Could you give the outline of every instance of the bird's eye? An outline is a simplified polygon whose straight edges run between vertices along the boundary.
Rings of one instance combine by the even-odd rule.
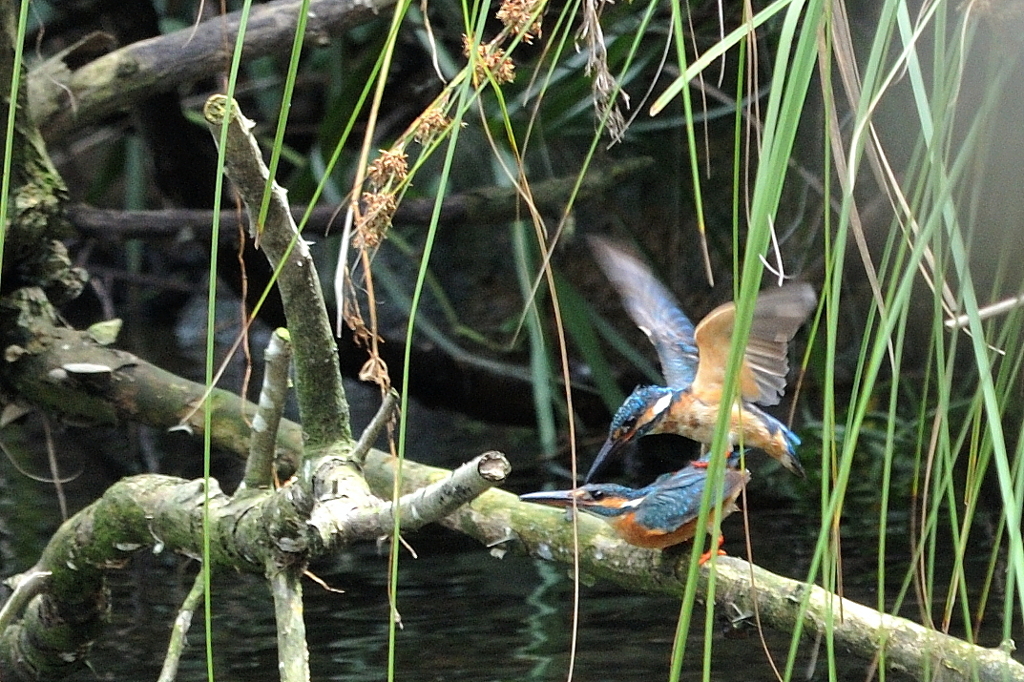
[[[590,492],[590,496],[592,500],[596,501],[600,501],[605,497],[604,492],[599,490],[595,490]]]

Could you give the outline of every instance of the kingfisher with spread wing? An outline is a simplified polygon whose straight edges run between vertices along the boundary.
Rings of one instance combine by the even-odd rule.
[[[682,435],[710,446],[723,402],[723,389],[735,320],[736,304],[729,302],[714,309],[694,327],[673,296],[639,259],[622,246],[603,238],[591,237],[590,245],[600,266],[620,294],[628,314],[655,346],[667,386],[638,386],[614,415],[609,434],[585,479],[589,482],[608,459],[614,457],[630,442],[648,434],[671,433]],[[782,423],[758,407],[778,404],[785,390],[788,368],[788,343],[816,305],[816,294],[808,283],[795,283],[761,292],[754,308],[752,323],[739,376],[739,399],[732,404],[728,445],[730,453],[737,446],[759,448],[801,477],[804,471],[795,451],[801,440]]]

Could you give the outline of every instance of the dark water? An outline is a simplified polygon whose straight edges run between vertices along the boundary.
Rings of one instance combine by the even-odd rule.
[[[399,604],[404,628],[398,632],[396,654],[399,680],[560,680],[566,676],[571,632],[571,584],[565,568],[520,557],[491,558],[484,550],[464,547],[442,548],[402,562]],[[341,560],[350,567],[326,577],[332,586],[346,590],[344,594],[329,593],[310,582],[304,587],[313,679],[354,681],[382,680],[387,663],[387,601],[385,560],[373,547],[361,546]],[[579,679],[649,680],[666,678],[679,605],[674,599],[631,594],[613,586],[582,587],[577,673]],[[130,570],[111,575],[114,607],[111,624],[91,659],[93,670],[75,675],[74,680],[154,679],[158,675],[170,623],[191,582],[192,570],[152,557],[141,557]],[[272,680],[278,678],[272,605],[263,582],[249,575],[219,576],[214,585],[214,634],[215,668],[221,680]],[[755,632],[748,631],[743,639],[727,639],[717,625],[713,640],[713,680],[774,680]],[[202,624],[197,618],[178,679],[206,680]],[[691,638],[684,672],[692,680],[700,669],[703,637],[695,634]],[[788,648],[788,638],[768,631],[774,654],[782,661]],[[434,533],[410,538],[418,547],[443,544],[450,539]],[[866,665],[852,659],[845,662],[849,679],[861,679]],[[702,630],[703,611],[695,613],[694,632]]]

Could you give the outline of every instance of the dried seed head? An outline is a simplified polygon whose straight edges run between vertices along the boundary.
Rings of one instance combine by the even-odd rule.
[[[346,316],[346,322],[352,330],[353,338],[356,344],[365,348],[369,348],[374,336],[367,327],[361,316]]]
[[[368,169],[368,178],[370,182],[376,189],[381,190],[388,187],[395,187],[407,178],[408,172],[407,155],[401,150],[381,150],[380,156],[371,163]]]
[[[386,389],[390,388],[391,384],[387,366],[385,362],[380,357],[375,355],[366,361],[360,371],[358,376],[361,381],[372,382]]]
[[[537,0],[503,0],[500,8],[495,17],[511,30],[513,34],[521,35],[524,42],[532,44],[533,38],[542,36],[541,16],[533,17],[538,5]]]
[[[488,73],[492,74],[494,79],[499,85],[512,82],[515,78],[514,65],[511,59],[505,56],[505,52],[499,47],[488,44],[476,45],[476,56],[474,72],[474,81],[479,84],[487,79]],[[463,39],[465,56],[469,57],[473,49],[472,39],[464,35]]]
[[[376,248],[384,239],[388,230],[397,207],[397,202],[394,195],[371,192],[367,192],[362,195],[363,215],[356,225],[356,229],[353,238],[353,244],[358,248]]]
[[[439,107],[432,107],[426,111],[420,116],[413,134],[415,140],[421,144],[426,145],[443,132],[450,124],[450,120]]]

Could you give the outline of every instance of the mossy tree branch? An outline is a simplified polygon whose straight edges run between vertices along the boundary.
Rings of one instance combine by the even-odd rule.
[[[799,624],[807,635],[832,636],[838,644],[867,660],[879,659],[883,665],[921,680],[938,679],[951,682],[1024,680],[1024,665],[1010,657],[1012,644],[990,650],[899,617],[884,614],[818,587],[780,576],[734,557],[718,557],[700,570],[697,597],[705,602],[711,598],[720,609],[735,605],[737,613],[753,613],[756,609],[765,625],[792,633]],[[563,511],[524,503],[505,491],[491,490],[445,519],[443,524],[480,540],[485,546],[528,553],[535,557],[571,564],[573,550],[572,531]],[[663,552],[632,547],[614,536],[607,525],[595,517],[579,514],[580,566],[582,573],[611,581],[633,590],[683,596],[689,557],[667,559]],[[395,461],[384,453],[373,451],[367,459],[366,474],[373,492],[386,497],[392,489]],[[443,470],[408,461],[403,466],[403,495],[448,474]],[[710,571],[715,571],[715,593],[711,595],[708,590]],[[806,612],[800,607],[806,601]]]
[[[155,545],[198,558],[202,550],[203,483],[158,476],[128,478],[114,486],[100,500],[68,521],[50,542],[42,557],[0,613],[0,680],[57,679],[80,665],[105,621],[108,604],[102,578],[103,571],[122,566],[132,553]],[[0,363],[0,381],[21,399],[64,414],[110,424],[128,418],[169,426],[174,417],[200,421],[195,408],[205,393],[204,386],[179,379],[133,356],[98,344],[89,332],[77,332],[63,327],[43,291],[25,287],[0,301],[0,332],[5,340],[5,363]],[[351,495],[352,466],[341,457],[320,457],[310,479],[277,490],[253,489],[231,499],[211,484],[212,564],[274,576],[285,570],[294,576],[311,558],[327,554],[343,543],[378,538],[392,529],[394,506],[369,494]],[[405,528],[413,529],[450,512],[505,477],[507,462],[496,477],[493,456],[482,457],[449,484],[418,492],[397,506]],[[250,437],[244,414],[252,415],[255,408],[224,392],[214,392],[214,442],[244,454]],[[278,431],[278,456],[292,470],[302,451],[302,431],[294,422],[284,421]],[[279,606],[289,612],[295,610],[295,590],[288,588]],[[287,648],[302,647],[292,626]]]
[[[5,288],[24,284],[40,286],[57,302],[72,300],[81,292],[86,278],[84,271],[71,267],[64,245],[57,240],[70,234],[70,228],[63,214],[63,204],[67,197],[67,189],[50,161],[40,134],[29,116],[26,104],[28,79],[24,64],[20,65],[20,83],[15,102],[9,101],[10,89],[15,73],[15,41],[18,26],[16,4],[10,0],[1,0],[0,5],[0,83],[4,84],[0,97],[0,120],[5,132],[11,107],[15,109],[14,133],[11,147],[8,224],[1,226],[4,230],[2,276]]]
[[[284,306],[294,353],[301,424],[307,436],[307,459],[319,456],[325,448],[352,439],[348,411],[334,339],[317,271],[307,244],[301,237],[288,207],[284,189],[271,179],[252,131],[255,124],[243,116],[236,102],[216,94],[207,101],[204,113],[215,140],[220,143],[222,125],[226,123],[225,172],[239,192],[250,217],[250,236],[265,253],[270,263],[279,273],[277,282]],[[265,188],[269,185],[270,195],[265,223],[257,224]]]
[[[122,566],[133,552],[155,546],[198,558],[202,554],[204,484],[161,476],[141,476],[118,482],[101,499],[62,525],[35,566],[0,613],[0,622],[7,625],[0,634],[0,680],[56,679],[79,666],[106,619],[108,605],[102,577],[105,570]],[[344,460],[330,456],[319,459],[312,479],[275,490],[248,489],[234,498],[222,494],[213,481],[210,492],[211,564],[276,576],[285,571],[292,577],[278,585],[278,607],[293,615],[286,640],[289,652],[304,647],[295,628],[296,576],[310,559],[330,553],[341,544],[380,537],[392,529],[395,506],[370,495],[349,495],[350,468]],[[136,414],[152,414],[153,403],[140,408],[137,398],[152,397],[165,407],[176,402],[176,413],[195,411],[186,396],[202,396],[203,386],[180,381],[139,387],[134,379],[168,376],[149,367],[136,375],[134,356],[94,345],[87,335],[60,329],[44,295],[38,290],[22,290],[6,300],[7,310],[0,320],[21,322],[5,329],[7,338],[18,337],[25,343],[6,347],[8,378],[47,401],[70,400],[66,405],[85,405],[85,412],[96,417],[114,417],[124,409],[107,399],[112,395],[128,402]],[[483,456],[451,483],[415,493],[396,507],[406,529],[413,529],[447,513],[503,479],[509,468],[505,460],[495,476],[494,456]],[[72,346],[78,358],[85,351],[92,362],[59,362],[43,374],[39,356],[53,359]],[[293,462],[301,447],[301,432],[296,424],[285,422],[277,437],[287,439]],[[244,431],[241,412],[230,416],[232,434]],[[242,408],[236,398],[228,409]]]
[[[197,409],[208,391],[204,385],[186,380],[130,353],[99,344],[90,332],[73,330],[60,323],[56,312],[40,288],[24,288],[0,301],[0,338],[4,339],[4,362],[0,363],[0,383],[20,400],[75,422],[109,426],[128,421],[165,429],[180,429],[201,437],[204,429],[202,411]],[[208,394],[213,416],[211,437],[214,447],[240,453],[249,451],[250,425],[257,409],[251,402],[240,404],[237,395],[215,388]],[[288,478],[295,470],[302,448],[301,427],[292,420],[280,424],[276,457],[279,478]],[[85,366],[109,368],[107,372],[78,373],[73,369]]]
[[[122,479],[98,500],[61,526],[29,574],[42,578],[20,582],[29,595],[16,593],[0,613],[0,621],[9,624],[0,635],[0,678],[6,681],[57,679],[79,667],[107,619],[108,604],[103,572],[124,566],[133,553],[144,550],[171,551],[198,558],[203,554],[204,502],[207,492],[202,480],[188,481],[168,476],[144,475]],[[349,504],[323,494],[315,499],[301,484],[229,497],[212,480],[209,491],[210,565],[277,577],[275,601],[288,614],[286,650],[294,652],[305,645],[296,641],[297,578],[310,558],[328,555],[343,543],[378,538],[392,528],[394,505],[372,498],[375,502],[364,501],[360,514],[351,514]],[[419,491],[397,505],[405,527],[412,530],[432,520],[431,514],[446,515],[503,479],[509,468],[506,460],[496,469],[494,455],[484,455],[464,467],[461,474],[426,491]],[[330,487],[330,480],[318,481],[321,491]],[[24,608],[19,621],[10,610]]]

